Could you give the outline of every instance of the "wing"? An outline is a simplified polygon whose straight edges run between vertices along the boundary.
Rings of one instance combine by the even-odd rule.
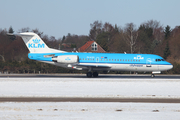
[[[111,68],[111,66],[110,65],[102,64],[103,65],[97,64],[89,64],[85,63],[87,64],[77,64],[73,66],[81,67],[85,67],[90,68],[88,67],[95,68]]]

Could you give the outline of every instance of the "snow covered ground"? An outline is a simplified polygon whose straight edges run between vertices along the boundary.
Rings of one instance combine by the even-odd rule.
[[[37,103],[16,103],[7,102],[3,103],[0,103],[0,119],[3,120],[36,120],[179,120],[180,118],[180,104],[175,104],[153,103],[105,103],[107,102],[99,103],[92,103],[84,102],[78,103],[70,102],[66,102],[50,103],[52,102],[44,103],[45,102]]]
[[[114,79],[104,78],[0,78],[0,97],[97,97],[130,98],[171,98],[173,99],[180,98],[180,79],[120,79],[112,78]],[[180,119],[180,103],[130,103],[96,102],[0,102],[0,120],[27,119],[33,120],[33,119],[37,120],[41,119],[46,120],[50,119],[51,120],[85,120],[83,119],[92,120],[115,120],[119,119],[126,120],[169,120],[171,119],[176,120]]]
[[[116,98],[120,97],[129,98],[127,97],[140,98],[152,98],[150,97],[157,98],[180,98],[180,80],[178,79],[138,79],[140,80],[134,79],[122,79],[90,78],[92,79],[86,78],[0,78],[0,97],[9,97],[7,96],[14,97],[22,97],[20,96],[27,97],[37,96],[40,97],[112,97]]]

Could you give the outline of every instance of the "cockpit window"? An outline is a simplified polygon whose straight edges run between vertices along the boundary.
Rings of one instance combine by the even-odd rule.
[[[166,61],[163,59],[156,59],[156,62],[162,61]]]

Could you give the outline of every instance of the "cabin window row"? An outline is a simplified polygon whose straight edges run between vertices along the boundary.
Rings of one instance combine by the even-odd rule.
[[[95,59],[89,58],[91,59],[87,58],[80,58],[80,60],[88,60],[93,61],[91,60],[95,61],[93,60],[100,61],[98,60],[103,61],[127,61],[136,62],[140,62],[140,60],[134,60],[130,59],[132,60],[126,59]]]

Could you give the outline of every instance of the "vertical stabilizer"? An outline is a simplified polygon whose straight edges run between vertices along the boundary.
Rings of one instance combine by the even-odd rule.
[[[30,52],[31,53],[50,53],[65,52],[63,51],[49,48],[44,42],[37,34],[31,32],[27,32],[25,33],[21,33],[17,35],[21,36],[26,45]]]

